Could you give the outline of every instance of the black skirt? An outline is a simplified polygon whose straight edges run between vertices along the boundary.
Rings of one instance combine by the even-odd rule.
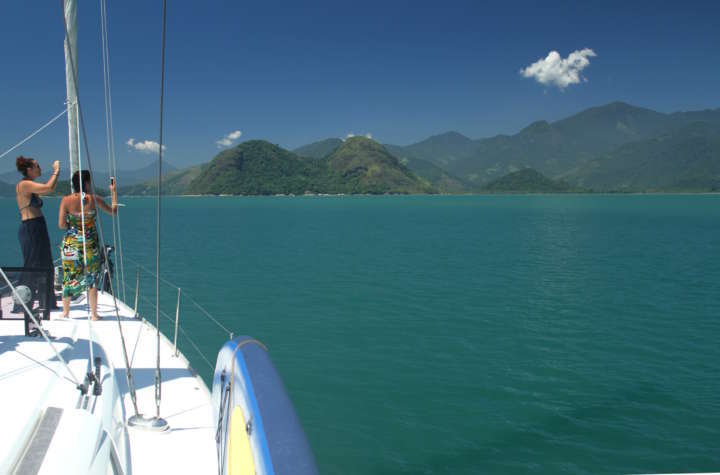
[[[48,306],[51,309],[56,307],[56,301],[54,297],[53,286],[53,263],[48,230],[44,216],[41,216],[27,220],[21,221],[18,236],[23,256],[23,268],[47,269],[49,274],[48,283],[45,289],[40,289],[28,282],[42,297],[40,299],[44,306]]]

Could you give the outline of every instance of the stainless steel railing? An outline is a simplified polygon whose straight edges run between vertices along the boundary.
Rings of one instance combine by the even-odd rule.
[[[200,312],[195,312],[196,315],[200,315],[211,322],[231,340],[234,334],[189,294],[187,290],[183,290],[177,285],[165,278],[159,277],[160,281],[177,292],[174,318],[167,312],[159,308],[159,313],[173,328],[173,339],[174,355],[178,357],[178,335],[180,334],[190,345],[211,370],[214,370],[214,364],[209,361],[199,346],[180,324],[181,310],[181,303],[192,306]],[[144,274],[157,279],[156,273],[126,255],[123,258],[136,266],[136,280],[135,284],[134,309],[136,318],[141,318],[138,307],[139,303],[148,304],[153,312],[156,310],[156,303],[150,298],[142,294],[141,281],[141,276]]]

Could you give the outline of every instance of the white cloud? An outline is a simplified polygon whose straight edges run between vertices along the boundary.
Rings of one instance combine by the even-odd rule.
[[[340,139],[344,141],[348,139],[356,136],[353,132],[349,132],[346,136],[347,137]],[[364,138],[365,137],[369,139],[372,139],[372,134],[368,132],[369,133],[364,134]]]
[[[136,142],[134,138],[130,138],[126,143],[129,147],[140,152],[152,154],[153,153],[158,154],[160,148],[157,142],[147,140],[143,141],[137,141]],[[166,151],[167,147],[163,144],[163,151]]]
[[[238,140],[242,135],[242,131],[236,130],[226,135],[222,138],[216,141],[218,148],[228,147],[228,146],[232,145],[234,141]]]
[[[577,50],[569,54],[567,58],[563,59],[557,51],[550,51],[545,59],[541,59],[521,70],[520,73],[527,78],[533,78],[543,85],[554,85],[562,89],[564,89],[571,84],[577,84],[587,79],[580,77],[580,72],[590,64],[589,57],[594,57],[598,55],[591,49],[586,48],[581,50]]]

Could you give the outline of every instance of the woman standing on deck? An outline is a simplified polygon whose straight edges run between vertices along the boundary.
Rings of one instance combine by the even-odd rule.
[[[59,211],[58,226],[66,231],[62,244],[63,288],[63,317],[68,317],[71,298],[81,293],[88,287],[90,309],[92,320],[98,320],[97,309],[97,286],[99,282],[101,263],[98,235],[96,227],[97,207],[110,214],[115,214],[117,210],[117,198],[114,180],[111,179],[110,187],[112,202],[112,207],[108,206],[101,197],[93,193],[89,170],[83,170],[82,172],[76,171],[72,177],[72,187],[73,193],[64,197],[61,202]],[[82,188],[80,181],[82,176]]]
[[[56,304],[52,287],[53,263],[49,237],[46,222],[42,212],[43,200],[38,196],[48,194],[55,190],[59,172],[59,161],[53,161],[53,172],[49,180],[45,184],[33,181],[41,176],[42,171],[40,166],[35,159],[19,156],[16,161],[17,170],[24,176],[16,186],[16,195],[21,221],[18,236],[23,256],[23,267],[47,269],[49,274],[45,299],[40,300],[43,304],[47,304],[50,308],[55,308]]]

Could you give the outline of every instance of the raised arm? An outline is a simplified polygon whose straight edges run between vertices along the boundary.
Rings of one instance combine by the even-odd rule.
[[[117,214],[117,208],[118,210],[117,202],[117,198],[116,187],[114,181],[110,183],[111,198],[112,202],[112,206],[108,206],[103,199],[99,196],[95,194],[95,201],[98,207],[99,207],[109,214]]]
[[[50,193],[55,190],[59,173],[59,161],[53,161],[53,172],[49,179],[46,183],[35,183],[34,181],[24,180],[20,182],[19,187],[25,193],[34,193],[40,195],[45,195]]]

